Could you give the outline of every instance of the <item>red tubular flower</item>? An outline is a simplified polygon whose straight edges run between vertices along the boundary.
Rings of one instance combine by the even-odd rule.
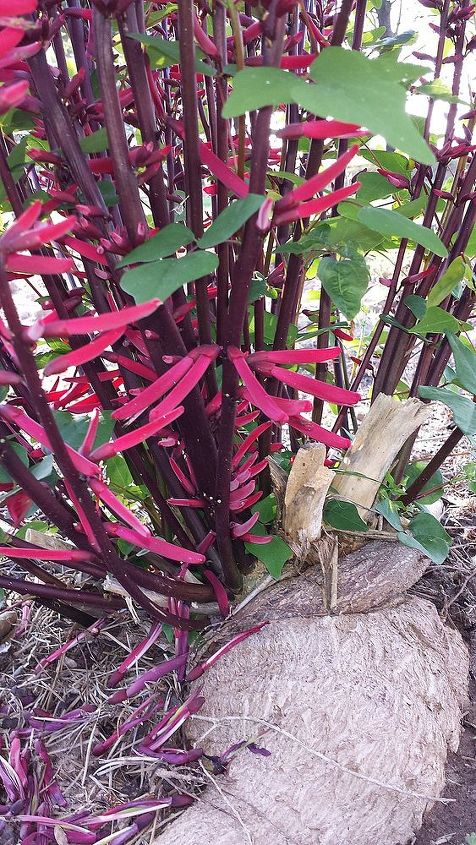
[[[0,58],[5,55],[20,43],[24,35],[24,31],[20,28],[6,27],[0,31]],[[28,87],[28,83],[23,82],[27,89]]]
[[[223,617],[227,617],[229,612],[229,602],[226,590],[218,577],[210,570],[206,568],[202,570],[204,576],[209,582],[213,589],[221,613]]]
[[[0,0],[0,17],[18,17],[33,13],[37,7],[37,0]]]
[[[193,18],[193,23],[194,35],[198,45],[203,52],[212,59],[216,60],[220,60],[220,54],[215,44],[212,40],[201,27],[197,17],[194,13]]]
[[[256,21],[248,26],[242,33],[243,43],[246,45],[260,36],[262,31],[262,25],[261,21]],[[233,37],[229,40],[233,43]]]
[[[195,494],[196,490],[191,482],[187,477],[175,460],[171,455],[169,461],[170,466],[185,491],[191,495]]]
[[[289,139],[304,137],[316,139],[361,137],[369,133],[361,130],[360,125],[345,123],[335,120],[325,120],[321,119],[297,123],[292,123],[276,133],[278,137]]]
[[[149,316],[162,304],[160,299],[153,299],[148,302],[103,314],[87,316],[63,320],[57,320],[46,322],[42,322],[42,337],[58,337],[62,338],[98,332],[104,332],[122,328]]]
[[[39,442],[43,446],[51,451],[51,446],[44,428],[31,418],[23,411],[12,405],[0,405],[0,416],[9,423],[15,425]],[[100,470],[97,466],[71,447],[66,444],[66,448],[74,465],[79,472],[89,477],[100,475]]]
[[[321,213],[336,205],[356,192],[361,187],[361,183],[357,182],[351,185],[338,190],[318,199],[307,202],[304,202],[297,206],[288,208],[283,212],[276,213],[274,219],[274,224],[279,225],[301,219],[306,219],[315,214]]]
[[[232,460],[232,467],[233,469],[237,468],[241,460],[250,449],[251,447],[261,435],[265,431],[271,427],[272,423],[270,422],[265,422],[256,427],[244,440],[237,450]]]
[[[47,256],[39,256],[23,255],[14,253],[7,256],[5,264],[8,271],[12,273],[29,274],[36,274],[40,275],[47,274],[60,274],[76,270],[73,260],[69,258],[59,258]]]
[[[241,537],[249,532],[259,520],[259,512],[255,512],[246,522],[242,523],[236,523],[232,522],[230,525],[231,529],[231,533],[234,538],[238,538]]]
[[[377,172],[386,178],[389,183],[395,187],[399,189],[410,189],[410,180],[406,177],[401,174],[389,171],[383,168],[377,168]]]
[[[90,552],[74,549],[62,550],[56,549],[30,548],[20,548],[8,546],[0,546],[0,556],[7,556],[11,558],[20,558],[36,560],[62,561],[66,562],[71,561],[89,561],[93,560],[93,556]]]
[[[342,329],[338,328],[333,328],[332,323],[330,327],[330,328],[333,334],[338,338],[345,341],[353,341],[354,337],[350,334],[348,332],[344,332]]]
[[[346,449],[350,447],[351,441],[347,438],[329,431],[315,423],[301,416],[290,418],[289,424],[295,429],[306,436],[318,441],[331,448]]]
[[[227,653],[235,646],[252,635],[259,632],[269,622],[263,622],[235,636],[226,644],[216,651],[215,651],[213,655],[193,668],[188,674],[186,680],[190,682],[199,678],[207,669],[212,667],[223,655]]]
[[[124,328],[120,328],[100,335],[96,338],[88,343],[63,355],[59,356],[47,364],[43,371],[46,376],[62,373],[70,367],[79,366],[97,357],[106,349],[111,346],[121,338],[124,332]]]
[[[187,507],[197,509],[202,509],[206,507],[206,503],[204,499],[194,498],[168,498],[167,503],[172,506],[179,507]]]
[[[150,382],[155,381],[157,377],[156,372],[142,363],[135,360],[124,355],[121,355],[115,352],[108,352],[102,356],[104,360],[106,360],[112,363],[116,363],[123,368],[138,375],[145,380]]]
[[[140,535],[146,537],[150,536],[150,532],[130,510],[123,505],[104,482],[92,478],[89,483],[92,490],[111,511]]]
[[[90,456],[92,460],[97,461],[105,460],[116,455],[120,452],[124,451],[143,442],[156,434],[180,416],[184,410],[183,406],[175,407],[167,413],[140,427],[114,440],[103,444],[93,451]]]
[[[254,375],[247,362],[243,353],[238,348],[230,346],[227,351],[228,357],[233,363],[239,375],[247,389],[248,393],[253,404],[275,423],[280,424],[287,422],[288,417],[286,413],[274,402],[274,398],[270,397]]]
[[[37,201],[12,224],[0,238],[0,251],[6,253],[35,249],[53,240],[59,239],[74,227],[76,223],[75,218],[70,217],[56,224],[41,224],[35,228],[31,228],[40,215],[42,209],[41,202]]]
[[[246,197],[249,192],[249,186],[233,171],[222,162],[202,141],[199,145],[199,153],[202,164],[208,168],[211,173],[233,193],[240,198]]]
[[[10,85],[3,86],[0,90],[0,114],[5,114],[8,110],[17,106],[23,101],[27,93],[29,85],[28,81],[21,80]]]
[[[256,368],[265,375],[275,378],[279,381],[305,393],[315,396],[320,399],[344,406],[356,404],[361,398],[359,393],[335,386],[319,380],[277,366],[271,363],[266,363],[262,360],[259,364],[255,364]]]
[[[104,249],[97,247],[87,242],[82,241],[78,238],[68,237],[63,237],[62,243],[75,251],[82,257],[99,264],[103,265],[107,265],[108,261],[104,253]]]
[[[341,174],[359,150],[357,143],[336,160],[337,161],[325,170],[319,173],[291,191],[279,200],[276,206],[276,210],[280,213],[284,210],[297,205],[313,196],[317,193],[321,191]],[[336,190],[335,194],[340,193]]]
[[[305,54],[287,55],[281,56],[279,67],[286,70],[306,70],[314,61],[317,57],[317,54]],[[262,66],[264,61],[262,56],[253,56],[246,59],[245,64],[249,67]]]
[[[193,389],[198,383],[205,373],[211,363],[217,356],[219,352],[219,347],[210,345],[198,347],[194,352],[199,356],[180,381],[170,392],[162,402],[151,411],[150,417],[151,421],[163,416],[177,406]]]
[[[114,411],[112,415],[114,419],[122,420],[135,417],[142,412],[159,399],[169,390],[176,385],[191,368],[193,364],[193,359],[191,355],[186,355],[161,376],[155,379],[151,385],[140,391],[136,397],[128,402],[120,408]]]
[[[93,447],[96,438],[100,420],[99,410],[95,409],[92,413],[88,426],[87,431],[82,444],[79,449],[79,453],[88,457]]]
[[[248,356],[248,361],[251,366],[258,366],[260,362],[266,362],[278,364],[288,364],[290,365],[301,364],[324,363],[340,356],[340,347],[330,347],[319,349],[295,349],[289,350],[263,351],[252,353]]]
[[[147,549],[171,560],[175,560],[194,565],[204,563],[205,559],[204,555],[177,546],[162,539],[151,536],[146,537],[137,533],[133,530],[122,526],[117,523],[106,523],[105,526],[107,533],[112,536],[117,537],[143,549]]]
[[[23,520],[33,503],[29,496],[22,490],[19,491],[8,497],[5,502],[10,516],[12,520],[14,527],[17,528],[22,524]]]
[[[12,371],[0,370],[0,385],[13,385],[22,383],[22,378],[19,374]]]

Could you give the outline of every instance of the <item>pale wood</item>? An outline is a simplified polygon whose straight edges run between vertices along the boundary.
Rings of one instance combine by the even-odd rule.
[[[302,556],[306,554],[311,544],[315,542],[321,536],[322,513],[325,500],[328,490],[336,474],[324,465],[326,451],[324,445],[312,443],[299,449],[292,466],[285,491],[283,525],[285,532],[298,556]]]
[[[340,498],[356,503],[363,518],[368,515],[367,511],[373,505],[381,483],[407,439],[426,421],[430,408],[414,397],[400,402],[380,393],[361,425],[351,447],[346,454],[340,468],[347,472],[338,474],[332,485],[331,492],[336,492]]]

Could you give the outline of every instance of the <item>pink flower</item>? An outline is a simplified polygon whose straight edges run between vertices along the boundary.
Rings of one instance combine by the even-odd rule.
[[[174,387],[163,401],[151,411],[150,418],[152,420],[169,412],[191,392],[203,376],[211,363],[217,356],[219,352],[219,346],[200,346],[194,352],[194,356],[198,355],[197,359],[186,373],[179,383]]]
[[[276,212],[280,213],[286,209],[297,205],[303,201],[308,199],[321,191],[343,172],[349,163],[359,150],[359,145],[353,145],[349,150],[337,159],[337,161],[325,170],[317,174],[285,195],[276,205]],[[336,190],[335,194],[339,194]]]
[[[240,198],[246,197],[249,192],[249,186],[233,171],[226,165],[209,149],[205,143],[201,142],[199,145],[199,152],[201,161],[217,179],[221,182],[233,193]]]
[[[251,353],[248,357],[248,361],[250,365],[259,367],[260,362],[268,362],[278,364],[290,364],[288,365],[320,363],[332,360],[340,356],[340,348],[337,346],[319,349],[301,349],[262,351]]]
[[[35,249],[53,240],[57,240],[73,228],[76,223],[75,218],[70,217],[56,224],[41,224],[33,228],[41,213],[42,205],[40,201],[35,201],[5,232],[0,239],[0,252],[9,253]]]
[[[335,120],[311,120],[311,121],[289,124],[277,133],[278,137],[290,139],[304,137],[319,139],[334,138],[344,138],[359,137],[368,134],[360,129],[359,125],[345,123]]]
[[[93,555],[85,551],[81,551],[76,549],[61,550],[57,549],[47,549],[27,547],[28,548],[19,548],[7,545],[8,546],[0,546],[0,556],[4,556],[12,558],[20,558],[36,560],[63,561],[89,561],[93,559]]]
[[[28,81],[22,80],[10,85],[3,86],[0,90],[0,114],[5,114],[8,110],[17,106],[23,101],[28,90],[29,85]],[[20,31],[20,38],[23,34]]]
[[[273,398],[269,396],[263,387],[254,375],[245,359],[245,355],[236,347],[230,346],[227,351],[228,357],[233,363],[239,375],[247,389],[248,393],[253,404],[275,423],[280,424],[287,422],[287,414],[275,403]]]
[[[106,349],[111,346],[121,338],[124,332],[124,328],[120,328],[100,335],[88,343],[63,355],[59,356],[47,364],[43,371],[46,376],[62,373],[70,367],[79,366],[92,360],[97,357]]]
[[[47,449],[51,451],[51,446],[44,428],[31,418],[23,411],[12,405],[3,405],[0,405],[0,416],[9,423],[15,425],[21,430],[25,432],[36,440]],[[73,463],[79,472],[89,477],[100,475],[100,470],[97,466],[71,447],[66,445],[67,450]]]
[[[109,509],[112,512],[139,534],[146,537],[150,536],[150,532],[130,510],[122,504],[119,500],[104,482],[96,479],[90,479],[89,485],[93,491]]]
[[[329,431],[315,423],[301,416],[291,418],[289,424],[295,429],[306,436],[318,441],[331,448],[346,449],[350,447],[351,441],[347,438]]]
[[[67,272],[71,272],[76,269],[72,259],[37,255],[23,255],[14,253],[8,255],[5,262],[7,270],[12,273],[37,274],[41,275],[46,274],[61,274]]]
[[[263,622],[235,636],[226,644],[219,649],[210,657],[193,668],[187,675],[187,681],[190,682],[199,678],[205,671],[213,666],[220,658],[231,650],[235,646],[252,635],[259,632],[268,622]]]
[[[121,420],[134,417],[141,413],[165,394],[169,390],[177,384],[190,369],[193,363],[193,359],[191,355],[186,355],[161,376],[155,379],[151,385],[140,391],[136,397],[128,402],[120,408],[113,412],[112,417],[115,419]]]
[[[204,563],[206,559],[203,555],[177,546],[162,539],[151,536],[146,537],[137,533],[133,530],[120,525],[117,523],[106,523],[105,526],[107,533],[114,537],[118,537],[126,541],[143,549],[147,549],[171,560],[175,560],[194,565]]]
[[[266,363],[263,360],[254,366],[265,375],[275,378],[281,382],[301,391],[315,396],[320,399],[340,405],[352,405],[357,403],[360,399],[360,394],[327,383],[277,366],[271,363]]]
[[[338,204],[359,190],[361,183],[357,182],[342,188],[320,198],[306,202],[302,202],[300,205],[290,206],[283,211],[278,211],[277,206],[273,222],[277,225],[302,219],[307,219],[313,215],[321,213]]]
[[[271,422],[265,422],[255,428],[245,439],[239,447],[233,457],[232,464],[233,469],[237,468],[241,460],[264,431],[268,430],[272,424]]]
[[[161,304],[160,299],[153,299],[148,302],[103,314],[87,316],[63,320],[56,320],[47,322],[43,321],[42,337],[68,337],[96,332],[104,332],[126,327],[153,314]],[[65,272],[59,270],[55,272]]]
[[[169,411],[165,414],[138,428],[120,437],[113,441],[110,441],[100,446],[92,452],[90,456],[92,460],[97,461],[105,460],[118,454],[123,451],[133,447],[153,436],[179,417],[184,411],[183,406],[178,406]]]

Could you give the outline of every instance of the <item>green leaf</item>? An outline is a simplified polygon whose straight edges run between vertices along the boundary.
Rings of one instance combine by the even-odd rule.
[[[476,257],[476,224],[472,230],[465,250],[465,254],[470,258]]]
[[[68,445],[77,450],[81,446],[87,431],[90,420],[89,415],[74,415],[64,411],[54,411],[55,420],[63,439]],[[94,445],[96,447],[108,441],[112,435],[114,424],[110,412],[103,411]]]
[[[368,252],[376,249],[383,239],[382,236],[358,222],[357,220],[350,219],[344,216],[332,219],[332,224],[328,228],[328,235],[326,239],[326,243],[342,255],[349,258],[349,249],[359,252]]]
[[[152,36],[140,33],[128,33],[128,37],[138,41],[148,47],[148,51],[155,67],[162,68],[176,64],[180,64],[180,47],[178,41],[169,41],[157,36]],[[210,65],[198,59],[195,62],[195,72],[209,76],[216,76],[216,70]]]
[[[318,271],[318,276],[328,295],[348,320],[352,320],[359,311],[362,298],[367,289],[369,278],[369,273],[364,260],[359,255],[354,257],[337,260],[331,257],[325,257],[320,260]]]
[[[424,505],[429,505],[439,500],[443,494],[444,482],[443,476],[440,470],[437,470],[426,483],[418,496],[418,503]],[[407,489],[416,479],[426,467],[429,462],[423,461],[416,461],[407,465],[404,474],[404,482]],[[425,496],[420,495],[426,491],[434,491]]]
[[[264,324],[263,328],[264,332],[264,341],[266,346],[272,346],[274,342],[278,320],[277,316],[269,311],[265,310],[264,315]],[[292,347],[297,337],[298,331],[296,325],[290,324],[288,329],[287,344],[286,344],[288,348]],[[252,333],[254,333],[254,318],[251,311],[250,328]]]
[[[387,49],[409,43],[413,43],[416,33],[412,29],[398,34],[384,38],[375,46],[380,47],[388,48]],[[412,65],[411,68],[420,68],[420,73],[414,78],[418,78],[425,69],[420,66]]]
[[[410,176],[409,172],[412,168],[410,161],[402,154],[386,150],[364,149],[359,150],[359,156],[378,167],[407,176]]]
[[[132,296],[137,304],[146,302],[153,298],[158,297],[164,301],[183,285],[212,273],[218,267],[218,258],[215,253],[203,251],[196,251],[189,253],[181,259],[173,258],[166,258],[161,260],[143,264],[125,273],[121,280],[121,288]]]
[[[367,525],[361,518],[355,504],[335,499],[330,499],[326,501],[323,512],[323,520],[329,525],[339,530],[365,532],[369,530]]]
[[[265,566],[271,576],[276,580],[280,578],[285,563],[294,555],[290,548],[280,537],[275,535],[272,538],[271,542],[266,544],[260,544],[245,542],[245,547],[248,552],[260,560]],[[251,533],[263,536],[267,535],[266,528],[258,523],[253,529]]]
[[[247,196],[232,203],[226,207],[208,229],[203,236],[197,243],[201,249],[208,249],[222,243],[227,240],[241,228],[247,221],[260,207],[264,200],[264,196],[253,194],[248,194]]]
[[[379,514],[383,516],[386,521],[395,529],[398,531],[402,531],[402,527],[401,522],[396,505],[388,499],[383,499],[374,506],[374,510]]]
[[[368,227],[387,236],[394,235],[414,241],[440,257],[446,257],[447,253],[446,248],[433,230],[418,224],[391,210],[372,207],[362,208],[358,215],[358,220]]]
[[[466,265],[462,257],[458,256],[455,260],[453,260],[441,277],[430,291],[427,300],[428,306],[434,306],[438,305],[449,296],[455,287],[460,283],[463,278],[465,273]]]
[[[42,480],[46,479],[50,477],[53,471],[53,456],[49,454],[31,468],[31,472],[37,480]]]
[[[274,522],[277,514],[277,503],[275,495],[272,493],[251,507],[252,513],[259,512],[259,521],[263,524],[268,524]]]
[[[282,103],[295,102],[291,90],[296,80],[294,74],[272,67],[248,67],[238,72],[233,79],[233,90],[222,108],[222,117],[227,118],[233,118],[270,105],[277,107]]]
[[[397,213],[409,218],[420,217],[427,205],[427,197],[425,193],[423,195],[414,200],[399,206],[395,206],[393,210]]]
[[[418,549],[424,552],[434,563],[439,564],[443,563],[447,556],[451,545],[451,537],[441,525],[437,519],[430,514],[425,512],[421,512],[410,521],[409,526],[410,535],[402,532],[398,536],[400,541],[409,547]]]
[[[476,353],[472,346],[466,346],[459,338],[452,334],[447,334],[447,339],[452,349],[455,365],[457,379],[461,385],[473,395],[476,395]]]
[[[396,191],[395,187],[391,185],[386,178],[379,173],[375,172],[360,173],[357,180],[361,183],[361,187],[355,196],[357,200],[363,204],[368,204],[378,199],[382,199],[392,195]]]
[[[105,467],[107,476],[110,482],[111,486],[122,491],[126,491],[130,487],[134,485],[134,481],[126,462],[120,454],[111,458],[105,462]]]
[[[413,93],[428,96],[433,100],[438,99],[450,103],[460,103],[464,101],[452,94],[451,89],[439,79],[438,79],[431,82],[423,84],[415,88]]]
[[[113,182],[103,179],[97,183],[100,192],[107,207],[111,207],[118,204],[119,200],[118,196],[115,190]]]
[[[424,298],[417,295],[411,294],[405,297],[404,302],[405,306],[410,310],[417,319],[421,319],[425,315],[427,308],[427,304]]]
[[[476,462],[469,462],[463,467],[463,471],[466,481],[471,492],[476,493]]]
[[[404,65],[369,59],[359,52],[337,47],[329,47],[321,53],[311,66],[310,73],[316,85],[312,85],[296,78],[289,88],[289,96],[312,113],[366,126],[372,133],[382,135],[388,143],[407,153],[422,163],[433,165],[436,159],[406,111],[406,93],[400,82],[406,72]],[[280,102],[284,101],[281,94]]]
[[[441,402],[451,409],[456,425],[467,435],[472,435],[476,434],[476,404],[469,399],[451,390],[444,388],[436,388],[422,385],[419,389],[419,396],[422,398]]]
[[[81,150],[85,153],[96,153],[104,151],[108,149],[108,137],[106,128],[102,127],[91,134],[80,139],[80,144]]]
[[[257,276],[252,279],[248,295],[248,303],[252,303],[260,299],[266,295],[267,289],[266,279],[262,276]]]
[[[28,452],[24,447],[8,438],[7,442],[10,446],[17,456],[25,466],[29,466]],[[12,482],[12,479],[3,466],[0,463],[0,484],[7,484]]]
[[[172,223],[166,226],[144,243],[137,247],[119,261],[117,266],[120,267],[134,263],[143,263],[155,261],[172,255],[181,247],[188,245],[194,241],[194,233],[186,226],[179,223]]]
[[[424,336],[428,333],[442,333],[449,332],[454,333],[458,331],[460,327],[457,319],[443,309],[437,306],[427,307],[427,309],[421,320],[419,320],[413,328],[409,329],[408,332]]]

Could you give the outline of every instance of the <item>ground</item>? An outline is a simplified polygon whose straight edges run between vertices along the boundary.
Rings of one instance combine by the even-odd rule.
[[[23,622],[14,639],[0,640],[0,723],[7,744],[18,730],[23,749],[29,745],[27,712],[35,709],[40,720],[57,719],[80,708],[79,717],[46,733],[46,743],[60,788],[76,811],[86,808],[92,814],[97,814],[114,805],[129,801],[141,801],[153,795],[171,796],[177,792],[196,793],[206,776],[199,765],[173,765],[140,751],[142,738],[160,718],[179,702],[179,687],[171,676],[147,687],[140,696],[117,703],[109,702],[108,676],[148,631],[146,619],[139,619],[132,625],[128,611],[102,629],[98,635],[91,634],[41,671],[36,671],[39,662],[77,634],[77,630],[68,622],[59,625],[54,612],[26,602]],[[449,759],[445,797],[452,800],[434,806],[421,830],[410,845],[463,845],[465,838],[476,830],[476,502],[472,501],[461,475],[461,466],[474,458],[474,450],[468,441],[462,440],[455,452],[443,465],[444,475],[450,482],[445,492],[442,522],[453,537],[453,546],[449,559],[440,567],[431,566],[414,591],[435,603],[443,619],[460,630],[470,649],[475,675],[471,684],[471,700],[464,718],[460,750]],[[416,445],[416,458],[429,457],[447,437],[453,424],[444,406],[436,405],[429,421],[422,429]],[[150,697],[142,720],[99,757],[93,753],[96,743],[105,740]],[[162,636],[136,665],[136,676],[173,655],[173,646]],[[165,815],[159,814],[134,841],[139,845],[146,845],[160,828]],[[0,845],[13,845],[10,835],[0,827]],[[180,737],[174,736],[174,744],[181,749]],[[7,801],[0,787],[0,804]],[[61,816],[65,812],[55,808],[55,814]]]

